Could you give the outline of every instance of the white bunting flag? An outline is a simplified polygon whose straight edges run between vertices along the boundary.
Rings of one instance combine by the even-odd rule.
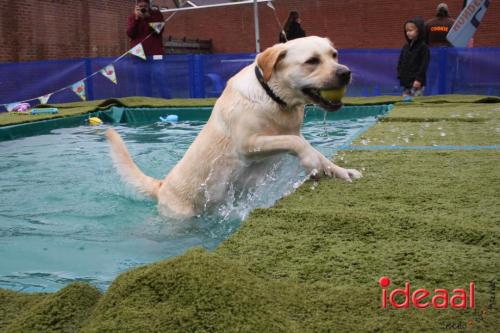
[[[144,60],[146,60],[146,56],[143,48],[141,43],[139,43],[131,49],[129,51],[132,55],[136,56]]]
[[[52,94],[49,93],[49,94],[44,95],[38,98],[40,102],[40,104],[47,104]]]
[[[86,99],[85,85],[84,81],[80,81],[76,83],[74,83],[71,87],[71,88],[84,102]]]
[[[6,105],[5,106],[8,112],[12,112],[15,108],[19,106],[22,103],[16,102],[15,103],[11,103]]]
[[[268,1],[266,4],[268,7],[274,10],[275,10],[275,8],[272,2],[273,1]]]
[[[117,84],[116,74],[115,69],[113,64],[109,64],[104,68],[100,70],[100,73],[104,76],[110,80],[115,84]]]
[[[157,33],[160,34],[161,32],[161,31],[165,25],[165,22],[150,22],[149,24],[152,29]]]

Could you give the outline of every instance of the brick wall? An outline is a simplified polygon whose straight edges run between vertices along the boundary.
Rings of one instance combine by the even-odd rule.
[[[126,19],[133,5],[134,0],[90,0],[86,1],[74,0],[1,0],[0,5],[0,62],[24,61],[37,60],[105,56],[113,56],[118,55],[126,51],[128,44],[125,33]]]
[[[434,17],[437,5],[442,1],[416,0],[311,0],[275,0],[275,6],[278,18],[284,23],[290,10],[298,10],[301,16],[302,26],[308,35],[328,36],[340,48],[400,48],[404,42],[403,29],[404,21],[419,15],[426,20]],[[165,33],[180,37],[185,36],[190,38],[213,39],[214,51],[222,53],[251,52],[255,50],[253,15],[253,5],[208,9],[204,11],[190,11],[177,14],[171,21]],[[500,46],[500,2],[491,0],[490,7],[475,36],[475,46]],[[279,28],[271,9],[264,4],[259,4],[261,40],[262,49],[277,42]],[[462,8],[463,0],[448,1],[451,17],[458,16]]]
[[[125,33],[126,19],[133,7],[134,0],[11,0],[0,1],[0,62],[106,56],[118,56],[127,50],[128,44]],[[328,36],[340,48],[400,48],[403,42],[403,21],[418,14],[425,19],[433,18],[438,1],[420,0],[402,0],[398,1],[378,0],[275,0],[275,6],[279,20],[285,21],[290,10],[299,10],[303,27],[308,35]],[[225,53],[250,52],[255,51],[253,12],[252,5],[246,5],[197,11],[179,12],[167,25],[165,36],[212,39],[214,52]],[[500,2],[491,0],[490,7],[475,37],[475,46],[500,46],[500,29],[496,22],[500,22]],[[262,49],[276,43],[279,30],[271,9],[260,3],[259,8]],[[456,18],[462,8],[463,0],[448,1],[451,15]],[[157,4],[168,5],[170,1],[156,0]]]

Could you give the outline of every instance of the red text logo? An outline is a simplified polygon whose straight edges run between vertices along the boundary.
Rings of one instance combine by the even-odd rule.
[[[445,289],[435,289],[433,293],[426,289],[422,288],[418,288],[412,292],[410,282],[406,282],[404,288],[397,288],[389,292],[387,288],[391,285],[391,281],[388,277],[384,276],[379,279],[379,283],[382,288],[382,308],[387,308],[389,303],[394,308],[398,309],[403,308],[409,308],[411,303],[416,308],[424,309],[431,306],[437,309],[445,309],[450,307],[454,309],[465,309],[468,307],[472,309],[476,306],[474,297],[475,285],[473,281],[469,283],[468,293],[465,288],[457,288],[450,292]],[[401,295],[397,301],[396,296]]]

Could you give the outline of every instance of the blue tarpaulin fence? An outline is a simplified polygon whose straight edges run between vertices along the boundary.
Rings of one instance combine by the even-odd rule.
[[[229,78],[254,60],[255,54],[198,54],[196,55],[167,55],[161,60],[149,59],[145,61],[131,56],[122,59],[115,63],[118,85],[114,84],[104,76],[97,74],[86,81],[86,91],[88,100],[130,96],[142,96],[172,98],[199,98],[219,96]],[[439,48],[431,49],[431,62],[428,69],[428,80],[425,95],[446,94],[467,94],[500,95],[500,47],[494,48]],[[69,86],[112,63],[115,58],[83,58],[69,60],[8,63],[0,63],[0,105],[37,98]],[[350,67],[353,73],[353,81],[348,91],[348,96],[400,95],[401,91],[396,72],[399,49],[345,49],[340,51],[340,61]],[[54,94],[50,99],[50,103],[71,102],[81,100],[70,88]]]

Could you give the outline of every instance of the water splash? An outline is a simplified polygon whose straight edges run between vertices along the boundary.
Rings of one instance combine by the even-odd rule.
[[[312,191],[315,191],[319,184],[317,181],[313,181],[310,187],[311,192]]]

